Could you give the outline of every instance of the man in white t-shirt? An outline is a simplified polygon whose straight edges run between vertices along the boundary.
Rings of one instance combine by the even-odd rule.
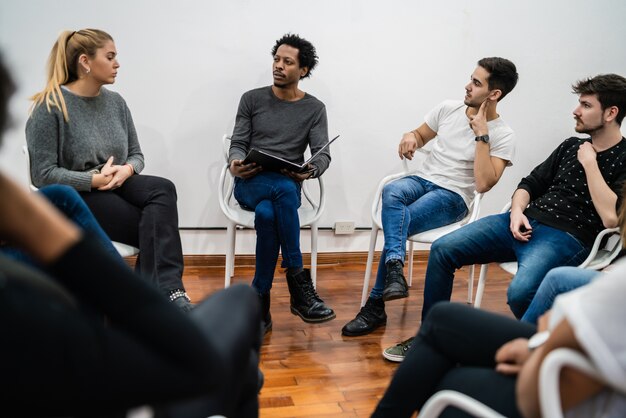
[[[416,174],[399,179],[385,186],[382,195],[382,220],[385,243],[381,256],[375,285],[366,304],[352,321],[343,326],[342,334],[346,336],[366,335],[387,322],[383,302],[408,297],[408,288],[403,272],[407,237],[428,230],[440,227],[461,220],[467,213],[474,191],[486,192],[496,184],[514,156],[514,133],[497,112],[497,105],[516,85],[518,78],[515,65],[507,59],[495,57],[481,59],[465,89],[466,93],[464,101],[445,101],[426,115],[424,123],[416,129],[403,135],[399,145],[398,152],[400,158],[412,159],[416,151],[434,139],[432,149]]]

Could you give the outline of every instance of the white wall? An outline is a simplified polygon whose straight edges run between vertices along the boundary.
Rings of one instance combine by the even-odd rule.
[[[394,0],[321,0],[303,3],[272,0],[195,0],[163,1],[147,0],[95,2],[82,0],[0,2],[0,46],[21,88],[11,104],[16,127],[6,135],[0,165],[25,183],[25,175],[20,151],[29,103],[27,98],[44,86],[44,62],[60,30],[94,27],[108,31],[115,38],[122,67],[114,87],[126,98],[133,114],[147,162],[145,173],[163,175],[177,183],[181,227],[221,227],[226,225],[215,195],[222,161],[220,135],[231,130],[239,97],[246,90],[271,83],[271,46],[285,32],[296,32],[315,43],[321,61],[312,78],[301,83],[302,88],[327,103],[331,135],[343,135],[332,147],[333,163],[325,176],[329,199],[322,226],[331,226],[337,220],[354,220],[359,227],[369,227],[369,208],[377,181],[384,175],[401,170],[395,151],[402,132],[418,127],[427,111],[445,98],[463,99],[463,88],[480,57],[497,55],[509,58],[517,65],[521,80],[515,90],[499,105],[499,112],[515,130],[519,139],[515,165],[507,170],[499,184],[485,197],[483,215],[499,211],[521,177],[547,156],[561,140],[574,134],[571,112],[577,102],[569,86],[579,78],[606,72],[626,73],[626,57],[624,53],[626,2],[611,0],[559,0],[555,1],[451,0],[442,1]],[[185,253],[223,254],[224,231],[183,232]],[[365,251],[369,235],[366,231],[347,237],[336,237],[329,231],[321,233],[320,251]],[[254,236],[247,232],[237,251],[253,253]]]

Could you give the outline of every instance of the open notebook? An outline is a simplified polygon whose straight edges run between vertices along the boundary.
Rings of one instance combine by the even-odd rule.
[[[264,170],[273,171],[280,171],[281,169],[285,169],[299,173],[305,173],[308,169],[307,165],[311,162],[333,142],[340,136],[338,135],[327,143],[308,159],[308,160],[301,164],[294,163],[282,158],[260,150],[253,148],[250,149],[243,162],[245,165],[253,162],[263,167]]]

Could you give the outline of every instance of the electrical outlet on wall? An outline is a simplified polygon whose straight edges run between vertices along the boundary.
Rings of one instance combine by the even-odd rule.
[[[354,233],[355,229],[355,223],[352,221],[337,221],[339,222],[335,222],[334,227],[335,235],[346,234],[350,234]]]

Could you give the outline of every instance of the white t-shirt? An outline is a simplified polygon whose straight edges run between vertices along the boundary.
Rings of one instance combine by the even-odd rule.
[[[626,259],[615,264],[615,267],[600,280],[595,280],[590,284],[557,297],[554,304],[550,319],[550,329],[554,327],[565,318],[573,329],[577,340],[605,380],[626,394],[626,303],[624,299],[626,295]],[[626,417],[626,397],[615,392],[607,390],[568,412],[566,417]]]
[[[465,113],[466,105],[461,101],[444,101],[436,107],[425,116],[425,123],[438,134],[431,142],[431,150],[421,166],[416,172],[417,175],[442,187],[460,194],[468,206],[472,199],[475,188],[474,174],[475,134],[469,124],[469,119]],[[508,161],[510,166],[515,152],[515,139],[513,130],[499,117],[488,122],[490,142],[490,155]]]

